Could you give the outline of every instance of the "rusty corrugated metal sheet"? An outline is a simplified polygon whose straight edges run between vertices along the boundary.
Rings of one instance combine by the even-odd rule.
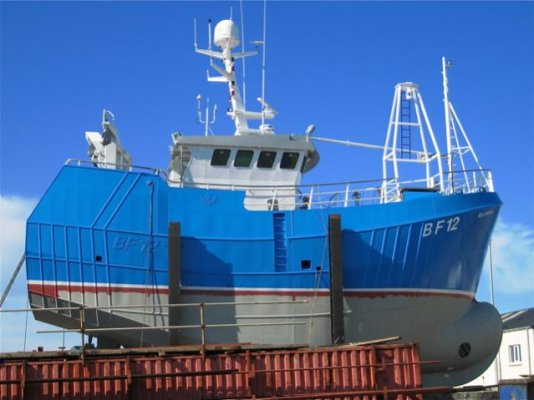
[[[263,398],[336,398],[366,400],[375,400],[387,394],[391,400],[415,399],[427,389],[421,389],[421,378],[419,354],[417,345],[383,345],[379,346],[315,348],[277,351],[247,351],[201,355],[163,354],[159,356],[138,355],[85,357],[85,363],[80,359],[64,359],[58,357],[44,360],[16,360],[0,359],[0,399],[80,399],[84,398],[103,399],[160,399],[172,397],[180,399]]]

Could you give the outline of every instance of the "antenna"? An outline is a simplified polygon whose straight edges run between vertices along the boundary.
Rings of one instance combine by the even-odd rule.
[[[200,104],[202,97],[199,93],[196,98],[197,102],[197,119],[200,124],[202,121],[201,113]]]
[[[448,86],[447,69],[453,65],[451,61],[446,62],[445,57],[442,57],[442,66],[446,128],[447,144],[447,160],[448,164],[447,183],[447,192],[452,193],[458,191],[470,193],[479,189],[479,187],[492,192],[494,191],[493,179],[490,171],[484,171],[479,162],[478,158],[472,145],[454,107],[448,96]],[[461,170],[454,170],[454,162],[459,162]],[[479,182],[481,176],[483,181]],[[470,158],[466,157],[470,153]],[[472,178],[469,173],[473,174]]]
[[[211,19],[208,19],[208,50],[211,50],[211,41],[212,43],[211,34]]]
[[[197,27],[196,18],[194,18],[194,45],[195,51],[198,47],[197,42]]]
[[[234,122],[236,128],[235,135],[264,134],[275,134],[271,125],[266,125],[265,121],[274,118],[276,111],[264,101],[265,93],[265,51],[264,49],[262,79],[262,110],[258,112],[247,111],[244,106],[241,95],[241,84],[236,77],[235,64],[236,60],[257,54],[257,51],[249,51],[233,52],[233,49],[239,46],[240,40],[238,27],[232,20],[223,20],[218,22],[214,30],[213,42],[217,50],[211,50],[211,20],[210,20],[209,31],[210,49],[195,49],[195,52],[210,57],[210,65],[220,76],[211,77],[208,72],[208,81],[213,82],[227,82],[229,91],[231,106],[228,110],[227,114]],[[261,120],[262,124],[258,129],[249,128],[248,123],[249,120]],[[213,58],[222,61],[224,67],[212,62]],[[208,118],[208,111],[202,123],[205,123]],[[206,126],[205,133],[209,131],[209,126]],[[203,112],[200,118],[204,117]],[[264,31],[266,26],[264,22]],[[257,44],[263,44],[263,41]]]
[[[210,123],[210,124],[214,124],[215,123],[216,115],[217,108],[217,104],[215,104],[214,107],[213,112],[212,119]]]
[[[450,62],[446,64],[445,57],[442,57],[442,64],[443,86],[443,96],[445,116],[446,133],[447,157],[447,166],[448,172],[447,172],[449,189],[452,189],[452,185],[453,173],[452,169],[451,129],[450,106],[449,108],[448,89],[447,68],[452,65]]]
[[[201,103],[202,97],[199,93],[196,98],[197,102],[197,110],[198,122],[204,124],[204,133],[207,137],[210,130],[211,132],[210,125],[215,123],[216,117],[217,106],[215,103],[214,107],[211,122],[209,116],[209,103],[210,101],[209,96],[206,100],[206,106],[205,110],[204,119],[202,119]]]
[[[266,49],[266,18],[267,4],[267,0],[264,0],[264,6],[263,27],[263,31],[262,66],[262,99],[265,100],[265,81]],[[260,132],[263,129],[265,121],[265,105],[266,104],[262,103],[262,114],[261,125]]]
[[[246,110],[246,71],[245,64],[246,66],[245,58],[247,57],[243,57],[242,60],[242,80],[243,80],[242,84],[243,90],[242,88],[243,94],[243,106]],[[241,33],[241,50],[243,54],[245,51],[244,45],[245,41],[244,30],[243,4],[243,0],[240,0],[240,11]]]

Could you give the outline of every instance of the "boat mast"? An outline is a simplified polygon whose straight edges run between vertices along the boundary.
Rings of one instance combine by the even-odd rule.
[[[422,164],[425,168],[425,181],[426,188],[444,190],[443,183],[443,173],[441,161],[441,154],[417,84],[410,82],[396,84],[385,143],[383,150],[383,182],[381,190],[381,202],[384,203],[401,200],[400,183],[400,163]],[[412,145],[412,128],[418,131],[418,136],[421,150],[413,150]],[[412,118],[412,108],[415,112],[415,119]],[[434,172],[430,166],[435,163]],[[393,167],[391,173],[389,166]]]
[[[274,133],[271,126],[263,124],[257,129],[250,128],[248,123],[249,119],[262,121],[274,118],[276,111],[265,102],[263,98],[257,98],[262,105],[262,112],[255,112],[247,111],[243,104],[235,71],[235,61],[249,56],[256,55],[258,51],[244,51],[233,53],[232,49],[236,48],[240,43],[238,26],[231,20],[222,20],[215,26],[214,33],[214,43],[221,51],[215,51],[211,49],[211,43],[207,49],[199,49],[197,45],[196,36],[196,24],[195,27],[195,52],[210,57],[210,66],[221,75],[213,77],[208,74],[208,81],[213,82],[227,82],[230,96],[231,107],[226,114],[233,119],[236,128],[235,135],[259,134]],[[223,67],[213,62],[213,58],[221,60],[225,66]],[[209,40],[211,41],[211,23],[209,26]]]
[[[265,113],[266,109],[265,96],[265,87],[266,65],[266,20],[267,0],[264,0],[263,19],[263,28],[262,51],[262,84],[261,89],[262,117],[261,122],[260,129],[264,128],[265,124]]]
[[[450,194],[458,190],[470,192],[481,184],[477,181],[477,176],[482,178],[484,186],[488,191],[494,191],[493,179],[490,171],[483,170],[473,147],[448,95],[448,84],[447,69],[453,65],[442,56],[442,66],[445,116],[447,148],[447,168],[448,166],[446,192]],[[454,171],[454,163],[456,159],[460,163],[461,170]],[[471,154],[472,159],[470,163],[467,154]]]
[[[447,192],[452,192],[454,189],[453,176],[452,153],[451,128],[450,108],[449,104],[448,95],[448,88],[447,67],[452,65],[450,61],[446,64],[445,57],[442,57],[442,66],[443,88],[443,99],[444,105],[446,141],[447,151],[446,157],[447,159]]]
[[[244,45],[245,41],[244,26],[243,3],[243,0],[240,0],[240,13],[241,35],[241,52],[244,53],[245,51]],[[243,98],[243,105],[246,109],[246,66],[245,57],[243,57],[242,62],[242,76]]]

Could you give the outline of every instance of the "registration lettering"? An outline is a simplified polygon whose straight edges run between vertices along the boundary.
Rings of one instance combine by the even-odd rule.
[[[428,222],[423,225],[423,237],[427,237],[429,236],[436,235],[441,232],[453,232],[457,230],[460,222],[460,216],[456,216],[448,219],[439,220],[435,222]]]
[[[490,216],[494,214],[494,210],[493,209],[478,213],[478,218],[484,218]]]
[[[113,250],[130,252],[134,251],[138,251],[145,254],[150,251],[154,253],[164,250],[162,247],[168,247],[168,241],[163,242],[155,238],[149,239],[143,238],[129,237],[123,236],[119,236],[114,239],[112,246]]]

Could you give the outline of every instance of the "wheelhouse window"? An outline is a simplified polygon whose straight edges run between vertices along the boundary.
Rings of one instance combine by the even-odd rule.
[[[250,167],[252,160],[254,152],[251,150],[238,150],[234,161],[234,167],[241,167],[243,168]]]
[[[271,168],[273,167],[276,156],[276,152],[272,151],[261,151],[258,158],[257,167],[260,168]]]
[[[299,155],[299,153],[295,152],[284,152],[281,159],[280,168],[283,169],[295,169],[296,166],[298,161]]]
[[[228,162],[230,155],[231,151],[228,149],[215,149],[212,155],[210,165],[215,166],[226,166]]]

